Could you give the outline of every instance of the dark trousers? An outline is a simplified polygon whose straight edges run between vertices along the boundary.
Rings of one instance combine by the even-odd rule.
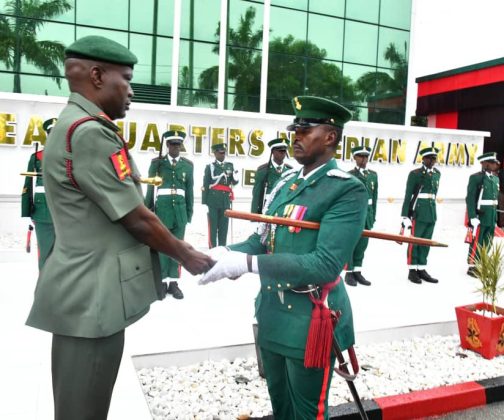
[[[427,258],[430,250],[430,246],[425,246],[415,245],[409,244],[407,251],[407,261],[408,265],[413,266],[419,265],[423,266],[427,265]],[[417,237],[422,238],[431,239],[434,231],[435,223],[426,223],[413,220],[411,235]]]
[[[331,359],[331,366],[325,369],[305,368],[303,359],[290,358],[267,350],[261,347],[260,349],[269,393],[272,405],[274,420],[302,420],[329,419],[328,406],[328,397],[335,359]]]
[[[54,226],[52,223],[38,222],[34,221],[35,231],[37,239],[38,255],[38,266],[39,270],[41,270],[54,245],[55,237]]]
[[[468,259],[468,265],[475,265],[475,260],[479,258],[479,251],[478,246],[482,247],[484,245],[491,248],[493,241],[495,229],[495,225],[489,226],[485,226],[479,225],[475,232],[473,234],[473,240],[469,246]]]
[[[350,271],[355,270],[353,269],[357,267],[362,269],[363,258],[364,260],[364,255],[368,245],[369,239],[368,237],[361,237],[358,242],[354,249],[351,261],[348,264],[347,270]]]
[[[180,278],[181,270],[180,265],[177,261],[163,253],[159,253],[159,258],[161,266],[161,273],[163,279],[168,278],[175,279]],[[169,230],[176,238],[180,239],[184,239],[185,234],[186,224],[181,226],[175,226]]]
[[[102,338],[85,338],[65,336],[53,334],[52,349],[52,374],[55,420],[106,420],[113,390],[121,360],[124,346],[124,330],[111,336]]]
[[[209,249],[218,246],[225,246],[227,242],[227,236],[228,230],[229,220],[224,214],[226,208],[217,208],[208,206],[208,219],[209,241]]]

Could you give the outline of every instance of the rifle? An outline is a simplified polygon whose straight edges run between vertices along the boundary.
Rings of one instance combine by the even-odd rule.
[[[280,225],[297,227],[306,229],[319,230],[320,226],[320,223],[308,221],[298,220],[282,217],[251,213],[233,210],[226,210],[224,214],[228,217],[246,220]],[[390,233],[367,230],[362,230],[362,236],[372,238],[395,241],[399,241],[419,245],[437,247],[448,247],[447,244],[442,243],[423,238],[414,237],[412,236],[408,237]]]

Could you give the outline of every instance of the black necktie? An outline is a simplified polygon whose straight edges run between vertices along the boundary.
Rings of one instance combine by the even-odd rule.
[[[176,167],[177,161],[174,157],[172,160],[172,164],[173,168],[175,165]]]

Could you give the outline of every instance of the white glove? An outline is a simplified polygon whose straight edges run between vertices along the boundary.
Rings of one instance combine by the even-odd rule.
[[[203,252],[215,261],[218,261],[230,251],[227,247],[223,246],[219,246],[212,248],[207,251]]]
[[[248,272],[247,258],[247,254],[245,253],[233,251],[228,251],[225,255],[221,257],[211,269],[205,273],[198,283],[202,285],[217,281],[224,278],[236,279],[243,274]]]
[[[480,224],[480,222],[478,218],[471,218],[470,221],[470,223],[473,229],[475,232]]]
[[[406,229],[410,229],[412,225],[411,219],[407,217],[402,217],[401,223],[404,228]]]

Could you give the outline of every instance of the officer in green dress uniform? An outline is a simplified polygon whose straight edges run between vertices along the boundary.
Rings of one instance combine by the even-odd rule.
[[[28,163],[27,172],[36,172],[38,175],[34,177],[26,177],[21,197],[22,211],[21,217],[30,217],[33,222],[37,239],[38,253],[38,266],[39,270],[42,268],[53,246],[55,237],[52,219],[46,201],[42,172],[43,150],[37,150],[31,155]],[[48,136],[57,121],[56,118],[47,119],[43,124],[43,128]],[[33,185],[35,177],[35,188]]]
[[[371,230],[376,219],[376,213],[378,193],[378,177],[377,172],[367,169],[368,158],[371,152],[371,148],[364,146],[353,147],[351,151],[356,164],[355,168],[349,171],[349,172],[364,184],[368,192],[368,202],[365,229]],[[372,283],[363,277],[361,272],[364,255],[368,245],[369,238],[365,237],[361,237],[354,250],[352,257],[349,261],[345,278],[345,282],[351,286],[355,286],[359,283],[368,286]]]
[[[470,176],[467,189],[466,202],[469,224],[473,232],[473,237],[469,247],[468,258],[468,262],[469,266],[467,274],[476,278],[474,266],[475,259],[479,257],[478,245],[482,247],[485,243],[487,246],[492,245],[497,217],[497,209],[499,189],[499,178],[493,174],[499,168],[499,162],[495,152],[481,154],[478,158],[482,166],[482,170]]]
[[[162,178],[162,184],[156,189],[154,198],[154,185],[148,185],[145,205],[155,213],[174,236],[180,239],[184,239],[186,225],[191,222],[194,202],[193,187],[194,183],[193,178],[194,167],[192,161],[180,156],[180,149],[186,135],[183,131],[167,131],[162,135],[162,140],[167,142],[168,154],[160,158],[153,159],[149,168],[149,177],[157,176]],[[164,283],[168,283],[167,292],[177,299],[183,299],[184,296],[178,285],[181,272],[179,263],[173,259],[162,254],[160,255],[161,271]]]
[[[43,167],[47,203],[52,215],[56,234],[54,246],[38,278],[33,304],[27,321],[28,325],[52,333],[52,380],[56,420],[106,419],[113,389],[123,352],[125,328],[138,320],[148,312],[151,303],[163,297],[157,251],[167,254],[181,262],[192,275],[206,271],[214,263],[209,257],[196,251],[188,244],[174,237],[156,216],[144,205],[139,173],[125,143],[112,120],[125,117],[133,95],[130,83],[136,58],[129,50],[116,42],[100,36],[87,36],[76,41],[65,50],[65,71],[71,93],[68,103],[59,116],[44,152]]]
[[[215,157],[215,161],[206,166],[204,174],[202,193],[202,203],[208,206],[208,220],[209,248],[226,245],[229,221],[224,215],[225,210],[230,209],[233,196],[232,186],[238,184],[238,180],[235,179],[236,172],[232,163],[225,161],[226,145],[222,143],[212,145],[211,149]]]
[[[284,162],[290,142],[289,139],[283,138],[277,138],[268,142],[271,152],[269,162],[258,167],[255,174],[255,180],[252,195],[251,213],[262,213],[263,204],[268,197],[276,183],[283,173],[293,168]]]
[[[328,397],[334,362],[329,350],[323,367],[313,367],[312,355],[317,354],[325,340],[315,338],[316,324],[311,321],[315,315],[312,311],[314,307],[341,311],[341,317],[334,330],[329,327],[328,345],[331,346],[333,331],[342,349],[347,349],[354,344],[354,335],[351,306],[343,281],[338,278],[361,235],[366,218],[368,194],[362,182],[338,168],[333,155],[342,136],[342,127],[351,117],[351,112],[339,104],[323,98],[300,96],[292,100],[296,117],[288,129],[296,132],[293,144],[293,157],[303,166],[301,170],[292,170],[284,173],[265,204],[264,214],[320,222],[320,230],[301,229],[269,224],[260,224],[257,231],[244,242],[230,246],[230,251],[223,247],[214,248],[208,253],[218,262],[199,282],[203,284],[225,278],[235,278],[247,272],[259,273],[260,290],[256,300],[256,316],[258,323],[258,340],[275,420],[310,419],[328,419]]]
[[[434,166],[437,160],[438,149],[434,147],[428,147],[423,149],[419,152],[422,157],[422,167],[414,170],[410,172],[407,181],[405,196],[401,212],[403,229],[411,229],[411,235],[422,238],[431,239],[437,218],[436,209],[436,196],[439,186],[441,173]],[[427,259],[430,247],[409,244],[407,252],[407,261],[409,269],[408,279],[415,284],[421,284],[422,280],[431,283],[438,283],[437,279],[431,277],[426,270]]]

